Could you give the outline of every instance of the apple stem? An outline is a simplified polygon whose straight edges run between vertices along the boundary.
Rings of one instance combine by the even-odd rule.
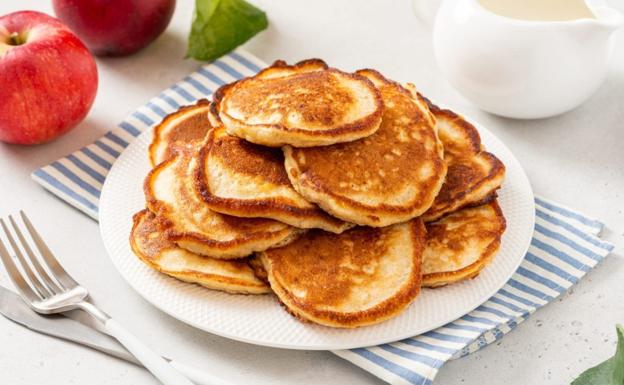
[[[17,46],[23,44],[24,42],[23,40],[17,32],[13,32],[9,35],[9,39],[8,44],[10,45]]]

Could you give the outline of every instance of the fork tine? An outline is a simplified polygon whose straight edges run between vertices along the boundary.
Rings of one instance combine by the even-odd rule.
[[[8,216],[15,233],[19,239],[22,245],[24,250],[28,256],[31,263],[34,267],[47,289],[52,293],[56,293],[57,294],[64,291],[49,275],[43,268],[39,262],[38,258],[32,251],[28,243],[24,237],[18,225],[14,220],[12,216]]]
[[[25,280],[22,274],[17,267],[1,239],[0,240],[0,257],[11,280],[20,293],[22,298],[32,303],[41,299],[41,295],[33,289],[31,285]],[[0,217],[0,223],[9,238],[10,235],[4,222]]]
[[[56,278],[67,290],[79,285],[64,269],[59,263],[32,224],[24,212],[25,211],[20,210],[20,214],[32,239],[35,243],[45,263]]]
[[[3,228],[8,240],[21,267],[23,272],[25,272],[28,279],[35,290],[40,296],[44,298],[48,297],[53,294],[48,287],[42,282],[40,278],[35,275],[32,269],[26,260],[20,248],[17,244],[13,236],[4,221],[0,219]],[[12,216],[9,216],[9,220],[13,222]]]

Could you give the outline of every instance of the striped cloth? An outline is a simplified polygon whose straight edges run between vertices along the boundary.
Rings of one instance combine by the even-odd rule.
[[[459,358],[476,351],[501,338],[539,309],[561,295],[611,252],[614,246],[601,240],[598,236],[604,225],[573,210],[542,198],[536,198],[536,217],[535,230],[530,247],[516,273],[493,297],[470,313],[440,328],[409,339],[373,347],[333,352],[392,384],[411,384],[424,385],[431,384],[440,367],[448,360]]]
[[[531,246],[517,272],[497,294],[473,311],[457,320],[440,328],[418,336],[397,342],[374,347],[336,351],[334,353],[392,384],[431,384],[440,367],[447,361],[469,354],[501,338],[539,308],[552,301],[580,279],[613,249],[612,245],[601,240],[598,236],[603,227],[602,223],[563,206],[541,198],[536,198],[536,224]],[[194,103],[199,99],[209,97],[219,86],[255,73],[266,64],[248,53],[237,50],[212,63],[203,66],[139,108],[119,124],[119,128],[109,132],[92,144],[33,172],[33,179],[62,199],[97,220],[99,195],[105,178],[114,161],[135,137],[181,106]]]

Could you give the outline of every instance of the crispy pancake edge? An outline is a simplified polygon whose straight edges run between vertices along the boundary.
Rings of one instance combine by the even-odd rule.
[[[171,121],[179,117],[179,115],[184,113],[190,110],[193,110],[197,108],[206,107],[210,108],[210,102],[206,99],[199,99],[195,104],[191,105],[182,106],[175,111],[167,115],[162,119],[160,123],[153,128],[152,141],[148,148],[148,154],[151,166],[153,167],[157,165],[155,158],[155,151],[157,147],[161,144],[162,139],[160,134],[163,129],[168,126]]]
[[[207,182],[207,176],[206,163],[215,139],[215,130],[213,129],[208,135],[204,143],[199,150],[197,166],[194,172],[195,187],[206,204],[211,210],[228,215],[253,218],[260,217],[272,219],[298,227],[302,221],[315,222],[317,226],[307,226],[320,228],[333,233],[340,233],[353,226],[352,224],[345,222],[326,213],[317,207],[308,209],[290,205],[286,200],[281,198],[247,199],[225,198],[216,196],[211,192]]]
[[[267,266],[267,258],[263,252],[257,253],[263,263],[268,274],[268,278],[272,289],[290,314],[301,320],[315,323],[326,326],[340,328],[353,328],[380,323],[398,315],[420,295],[422,279],[422,254],[426,245],[426,230],[422,221],[418,218],[410,221],[412,242],[414,249],[412,279],[408,281],[407,285],[399,289],[392,297],[387,299],[371,308],[357,312],[345,313],[323,310],[319,310],[300,301],[277,282],[271,271]]]
[[[156,215],[160,215],[168,222],[172,229],[168,235],[171,240],[185,249],[184,245],[193,245],[193,247],[202,250],[201,254],[214,258],[221,259],[232,259],[244,257],[255,251],[263,250],[272,247],[278,247],[289,243],[296,239],[300,234],[301,230],[293,231],[292,227],[288,226],[283,230],[276,232],[263,232],[259,233],[254,236],[247,236],[227,241],[219,241],[214,239],[208,238],[202,234],[194,232],[180,232],[175,229],[175,225],[166,215],[170,210],[167,204],[156,199],[152,191],[151,184],[152,179],[160,172],[171,163],[177,160],[178,155],[170,158],[164,161],[152,169],[145,178],[143,187],[147,208]]]
[[[424,118],[431,124],[434,132],[442,169],[440,173],[444,174],[435,187],[428,203],[423,205],[426,209],[413,215],[414,208],[410,207],[398,207],[383,203],[378,206],[372,206],[353,200],[348,197],[334,193],[331,189],[324,186],[319,180],[308,177],[302,180],[301,176],[294,176],[293,171],[298,175],[302,174],[293,155],[293,147],[288,145],[282,147],[285,155],[285,165],[288,176],[294,188],[309,201],[317,203],[323,210],[335,216],[361,225],[377,227],[383,227],[397,223],[403,222],[422,214],[432,205],[444,182],[447,170],[447,166],[443,158],[443,149],[435,127],[435,117],[431,114],[423,100],[415,100],[415,103],[421,103],[420,107],[424,114]],[[398,87],[412,97],[412,92],[399,83],[386,78],[376,70],[364,69],[356,72],[368,71],[379,77],[383,81]],[[340,206],[345,206],[357,210],[358,219],[352,218],[347,219],[343,213],[344,209]],[[380,213],[392,218],[381,221],[377,216]],[[350,210],[351,216],[356,211]]]
[[[505,166],[496,156],[488,152],[484,151],[475,156],[482,156],[486,157],[491,166],[490,171],[483,179],[469,188],[462,191],[450,201],[446,201],[439,203],[434,202],[430,209],[422,215],[423,221],[428,222],[435,221],[464,207],[473,206],[485,201],[500,188],[504,179],[505,171]],[[472,201],[462,201],[468,194],[476,194]],[[488,185],[494,182],[496,186],[492,188]]]
[[[258,278],[264,285],[259,284],[255,285],[248,281],[220,275],[204,273],[193,271],[170,271],[162,268],[159,264],[155,263],[149,258],[145,256],[136,242],[134,235],[144,216],[148,214],[154,215],[145,208],[133,215],[133,224],[129,239],[131,248],[134,253],[140,260],[153,269],[161,273],[168,275],[185,282],[198,284],[209,289],[239,294],[263,294],[271,292],[270,288],[262,279]],[[250,268],[255,274],[255,270],[250,266]]]
[[[278,60],[255,75],[220,87],[214,94],[213,99],[215,103],[219,105],[218,111],[220,118],[229,134],[233,135],[257,144],[274,147],[280,147],[288,144],[299,147],[308,147],[328,145],[356,140],[370,135],[377,131],[380,125],[383,111],[383,105],[380,94],[371,81],[360,75],[344,72],[334,68],[330,68],[322,59],[307,59],[291,65],[282,60]],[[249,124],[230,116],[219,107],[234,87],[240,86],[246,80],[261,77],[274,70],[289,69],[293,70],[304,69],[310,66],[317,66],[323,70],[366,83],[375,98],[376,110],[371,114],[352,122],[327,130],[317,131],[286,127],[280,124]],[[258,135],[258,130],[266,131],[266,134]],[[272,138],[267,140],[267,136]]]
[[[465,207],[479,205],[480,201],[486,203],[489,198],[500,188],[504,179],[506,169],[503,163],[493,154],[484,150],[479,133],[475,126],[466,120],[460,115],[450,110],[441,108],[413,89],[409,90],[426,103],[432,113],[437,116],[444,116],[455,124],[459,126],[469,139],[469,146],[473,156],[477,157],[481,156],[486,158],[491,167],[489,173],[476,184],[461,192],[450,201],[438,202],[435,201],[429,210],[423,214],[422,218],[426,222],[431,222],[440,219],[446,215]],[[472,201],[462,201],[466,195],[476,193],[476,195]],[[492,188],[486,185],[494,182],[496,186]]]
[[[500,232],[496,238],[488,246],[485,251],[478,260],[467,266],[459,270],[448,272],[441,272],[428,274],[424,274],[422,278],[422,287],[433,288],[441,287],[476,277],[480,272],[484,268],[491,262],[500,248],[502,236],[506,229],[506,220],[500,207],[496,199],[491,199],[487,204],[495,210],[497,218],[501,227]]]
[[[270,288],[270,284],[268,278],[268,274],[260,257],[256,253],[249,257],[248,263],[253,271],[255,276],[261,281],[265,283]]]
[[[481,136],[475,126],[470,123],[458,114],[448,109],[443,109],[436,105],[430,100],[417,91],[411,91],[415,92],[417,97],[425,103],[434,116],[445,116],[459,126],[462,127],[464,132],[467,133],[470,140],[470,145],[471,149],[474,154],[481,152],[482,148]]]
[[[213,101],[213,102],[210,103],[208,114],[208,118],[210,123],[214,128],[219,127],[223,125],[218,112],[218,104]],[[226,86],[222,86],[214,93],[218,92],[222,88]]]

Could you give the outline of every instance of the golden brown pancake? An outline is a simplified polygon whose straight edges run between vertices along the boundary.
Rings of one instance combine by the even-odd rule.
[[[268,274],[264,266],[260,257],[256,254],[249,257],[248,263],[257,278],[268,285],[269,285]]]
[[[295,189],[308,200],[315,203],[334,216],[356,224],[380,227],[409,220],[422,214],[429,208],[440,190],[446,174],[446,165],[443,159],[443,149],[435,131],[435,121],[424,102],[413,98],[410,92],[397,83],[390,81],[374,70],[363,70],[356,73],[371,80],[380,91],[385,108],[381,125],[376,133],[361,140],[324,147],[302,148],[284,147],[285,163],[289,178]]]
[[[328,67],[322,60],[312,59],[291,65],[279,60],[256,75],[222,87],[215,94],[214,98],[220,118],[228,133],[255,143],[268,146],[277,147],[287,144],[299,147],[319,146],[355,140],[372,134],[378,129],[383,108],[379,94],[370,81],[360,75],[347,73]]]
[[[219,116],[218,107],[218,103],[217,103],[213,101],[210,105],[208,115],[208,119],[212,127],[222,127],[223,125],[221,120]]]
[[[492,200],[491,202],[480,206],[461,209],[444,217],[438,221],[427,223],[427,246],[423,255],[423,287],[438,287],[468,279],[477,276],[482,269],[489,264],[500,247],[501,237],[506,227],[505,219],[496,200]]]
[[[416,298],[420,291],[422,255],[426,236],[422,220],[416,219],[411,221],[383,228],[357,227],[339,234],[333,234],[318,230],[311,230],[289,245],[265,251],[258,254],[267,272],[271,287],[279,299],[292,314],[301,319],[332,327],[351,328],[378,323],[398,315]]]
[[[257,145],[227,134],[223,128],[219,127],[211,131],[204,145],[200,149],[196,172],[199,192],[208,208],[219,213],[241,217],[254,218],[258,217],[274,219],[299,228],[321,228],[330,232],[339,233],[353,226],[353,225],[333,217],[321,210],[318,206],[307,201],[292,188],[284,167],[284,157],[281,149],[271,148]]]
[[[216,258],[225,259],[244,257],[255,251],[259,251],[291,241],[301,231],[286,224],[269,219],[233,217],[217,213],[209,209],[197,191],[193,172],[196,161],[191,150],[179,153],[155,167],[148,175],[143,185],[148,209],[167,220],[171,226],[169,237],[179,246],[192,252]]]
[[[477,129],[462,117],[449,110],[441,109],[429,102],[429,107],[436,117],[437,122],[438,134],[444,146],[444,155],[448,168],[445,181],[431,208],[423,215],[423,219],[427,222],[436,220],[463,207],[470,206],[483,202],[494,196],[495,192],[502,184],[505,172],[505,168],[502,162],[494,155],[484,150]]]
[[[154,128],[153,139],[148,151],[151,164],[153,166],[160,163],[175,154],[179,149],[198,145],[203,139],[212,126],[208,120],[208,113],[210,104],[207,100],[203,99],[198,101],[195,105],[183,106],[176,111],[168,115]]]
[[[211,289],[236,293],[259,294],[270,292],[270,288],[262,281],[257,278],[248,263],[248,259],[232,260],[221,260],[203,256],[193,253],[179,247],[169,239],[167,234],[169,227],[166,220],[158,217],[147,210],[142,210],[134,215],[130,243],[135,255],[149,266],[158,271],[184,281],[198,284]]]

